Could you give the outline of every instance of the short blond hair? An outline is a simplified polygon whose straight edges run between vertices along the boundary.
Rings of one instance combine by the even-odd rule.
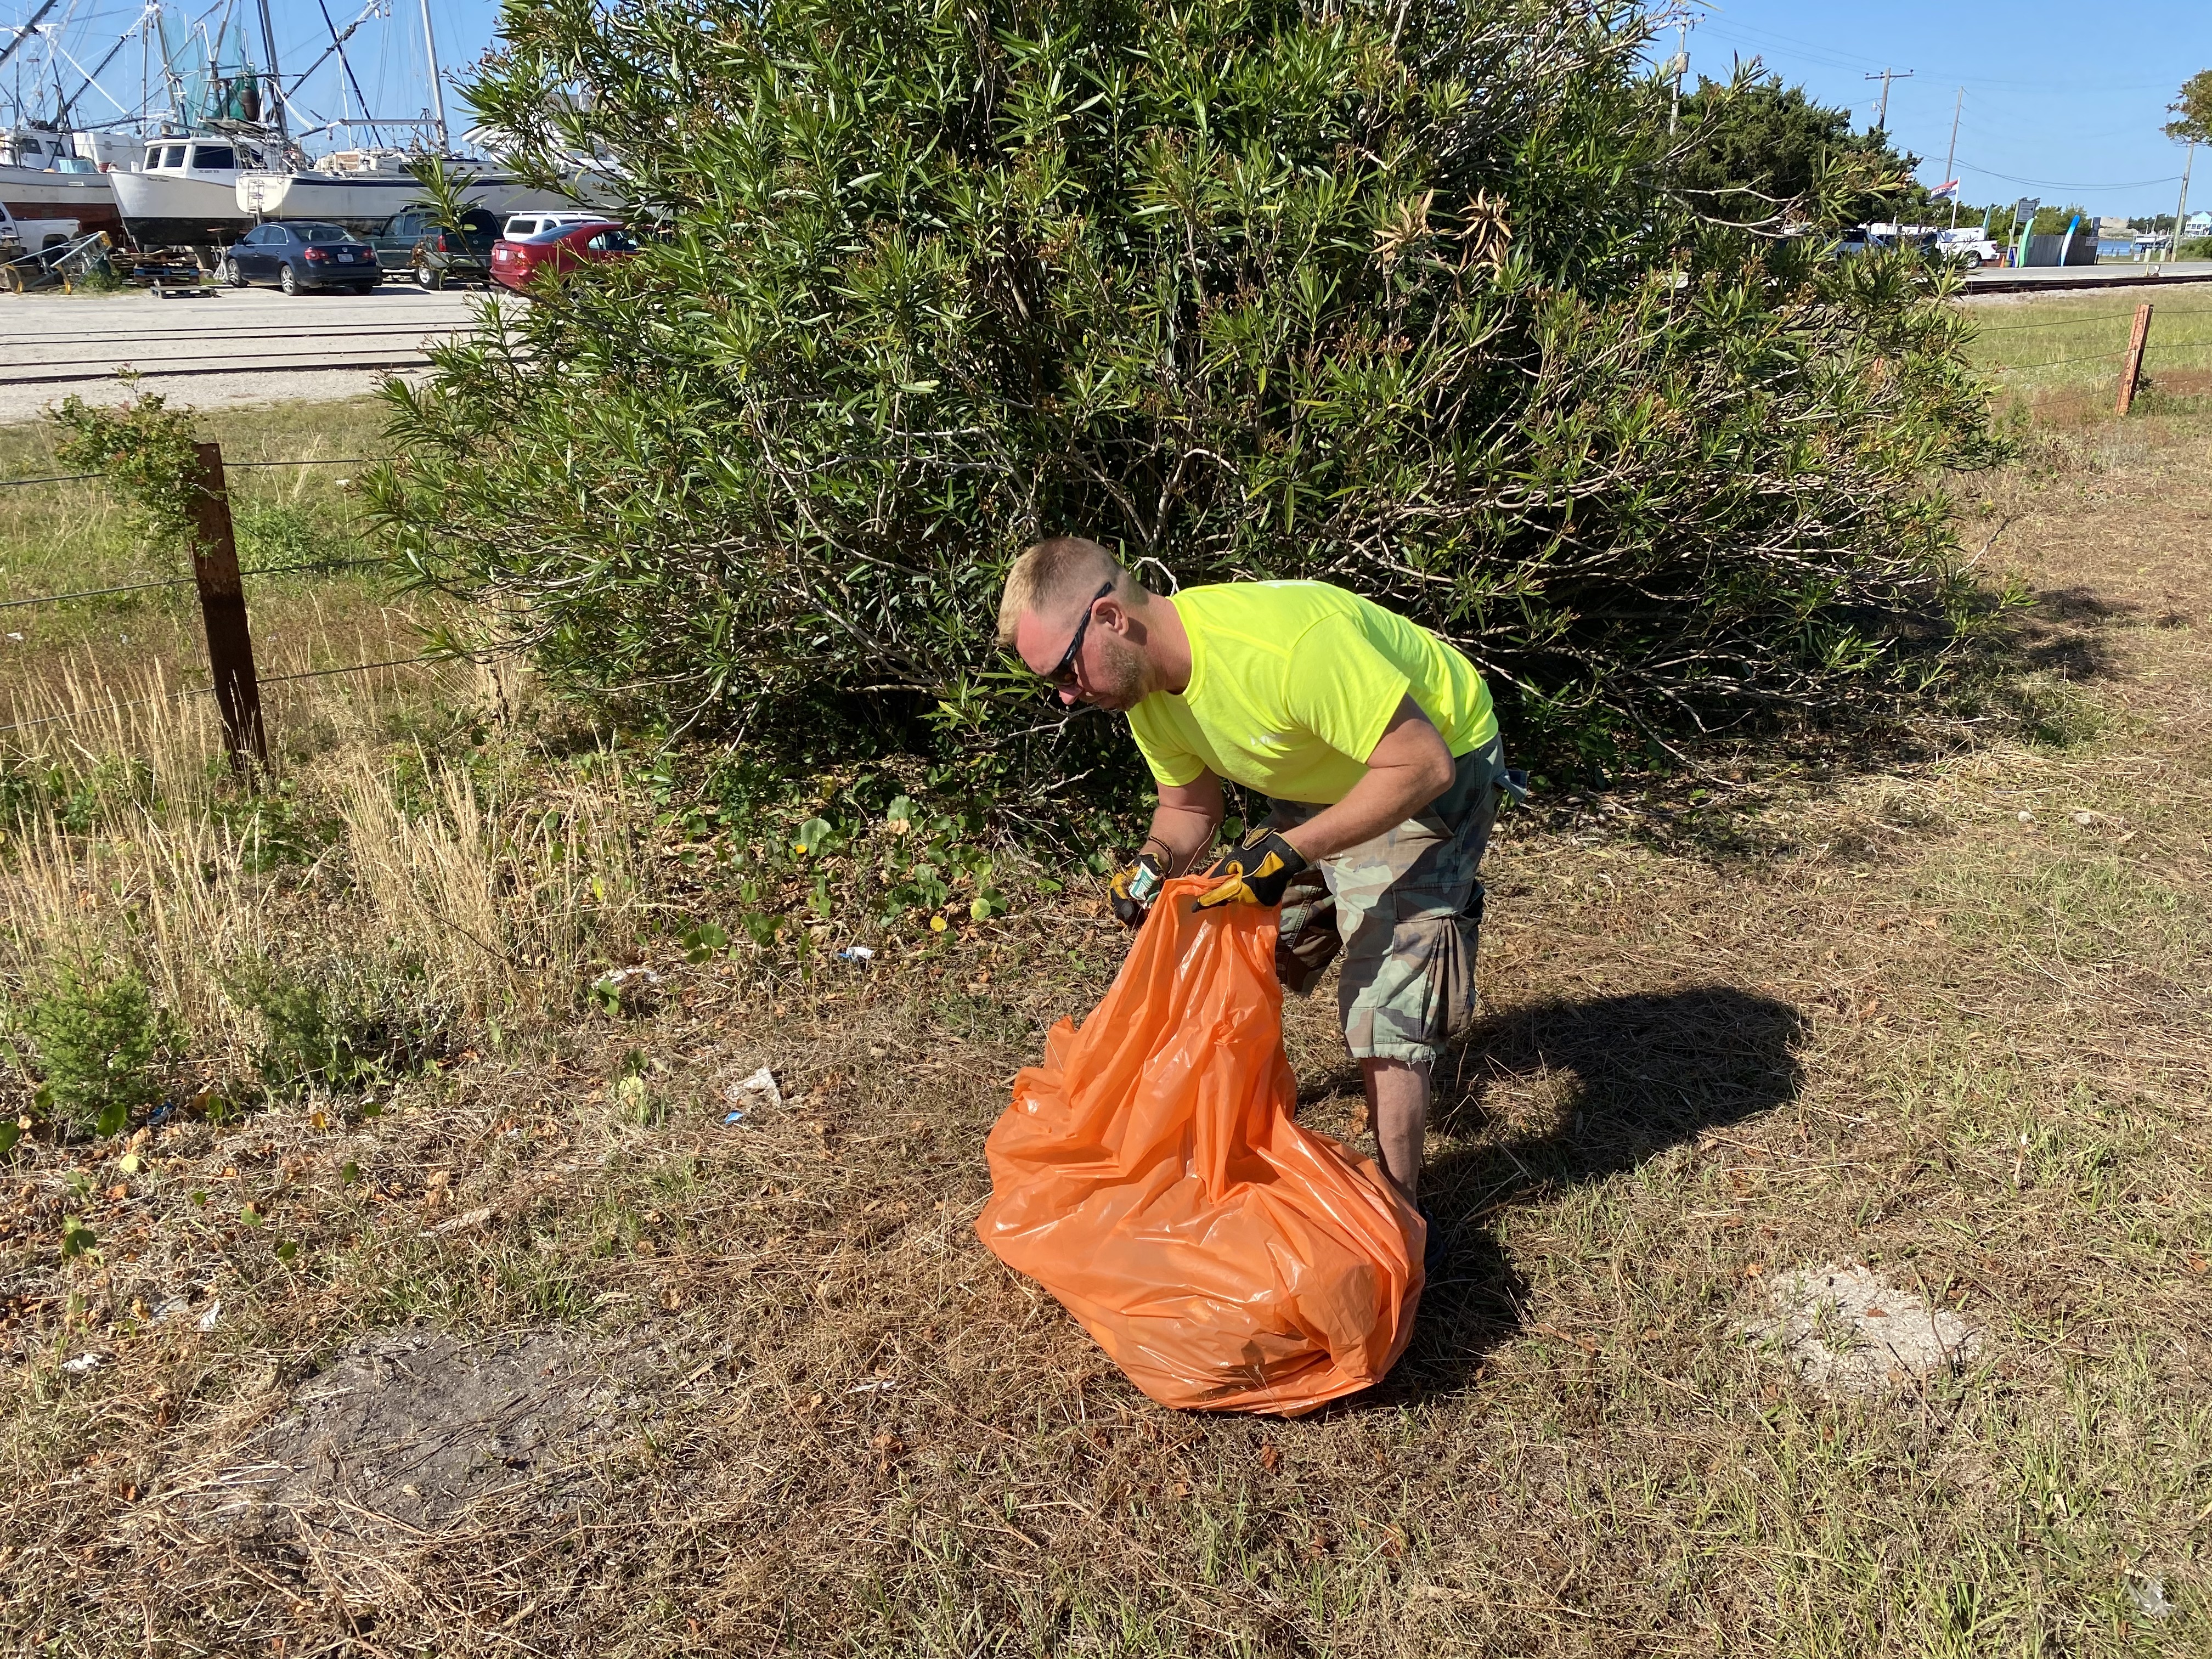
[[[1070,612],[1110,578],[1126,592],[1135,586],[1112,553],[1100,544],[1082,537],[1066,536],[1047,539],[1027,549],[1011,568],[1004,590],[998,620],[998,641],[1002,649],[1013,651],[1017,629],[1023,616],[1066,607]]]

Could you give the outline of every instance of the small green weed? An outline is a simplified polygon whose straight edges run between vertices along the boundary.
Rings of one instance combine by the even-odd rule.
[[[453,1015],[421,995],[418,987],[340,963],[319,975],[291,968],[266,968],[235,984],[232,994],[261,1017],[267,1034],[255,1057],[263,1085],[279,1097],[295,1097],[314,1089],[355,1095],[402,1075],[410,1074],[451,1046]]]
[[[235,530],[242,565],[254,570],[330,562],[359,556],[357,548],[342,537],[336,546],[326,514],[295,501],[258,501],[234,511]]]
[[[337,840],[343,828],[339,820],[333,817],[303,814],[289,781],[271,792],[258,793],[240,802],[216,801],[214,810],[235,838],[240,867],[248,873],[264,874],[285,866],[309,864]]]
[[[33,1047],[36,1067],[42,1079],[40,1098],[59,1122],[74,1131],[114,1134],[127,1126],[131,1111],[158,1101],[163,1091],[155,1069],[179,1045],[173,1019],[156,1006],[144,981],[134,969],[96,975],[64,963],[32,998],[23,1027]]]

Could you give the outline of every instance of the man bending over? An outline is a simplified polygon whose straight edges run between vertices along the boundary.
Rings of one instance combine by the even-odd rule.
[[[998,636],[1070,707],[1079,701],[1124,713],[1158,787],[1158,805],[1138,862],[1115,878],[1114,908],[1127,925],[1140,926],[1164,878],[1188,872],[1208,848],[1224,817],[1223,779],[1267,797],[1270,814],[1208,869],[1216,882],[1198,903],[1283,906],[1277,964],[1285,987],[1303,994],[1342,948],[1340,1005],[1346,1040],[1359,1063],[1383,1171],[1417,1203],[1433,1064],[1472,1013],[1483,890],[1476,877],[1503,789],[1520,793],[1518,777],[1507,777],[1492,696],[1468,659],[1427,630],[1346,590],[1313,581],[1229,583],[1152,596],[1097,542],[1065,536],[1028,549],[1011,571],[1001,604]]]

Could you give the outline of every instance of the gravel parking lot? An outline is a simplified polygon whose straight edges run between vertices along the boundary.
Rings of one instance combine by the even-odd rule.
[[[0,297],[0,422],[26,421],[70,392],[94,403],[119,401],[126,393],[117,368],[136,368],[151,388],[204,408],[359,396],[391,374],[421,371],[428,342],[470,330],[484,296],[477,291],[428,291],[393,281],[368,295],[308,295],[288,299],[272,289],[220,289],[196,297],[158,298],[149,293],[67,295],[39,294]]]

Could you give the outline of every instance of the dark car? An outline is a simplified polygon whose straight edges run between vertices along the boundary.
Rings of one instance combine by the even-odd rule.
[[[365,240],[338,226],[321,222],[273,222],[254,228],[226,252],[222,275],[234,286],[245,287],[258,283],[272,283],[288,295],[327,289],[367,293],[382,280],[374,250]]]
[[[469,208],[461,216],[461,234],[439,227],[434,213],[417,207],[398,214],[368,238],[382,270],[410,272],[417,284],[427,289],[441,288],[448,281],[488,281],[492,246],[501,234],[501,220],[485,208]]]
[[[563,271],[586,264],[611,262],[637,254],[639,245],[623,226],[611,221],[593,221],[557,226],[519,240],[501,239],[492,249],[491,273],[495,281],[517,290],[542,273]]]

